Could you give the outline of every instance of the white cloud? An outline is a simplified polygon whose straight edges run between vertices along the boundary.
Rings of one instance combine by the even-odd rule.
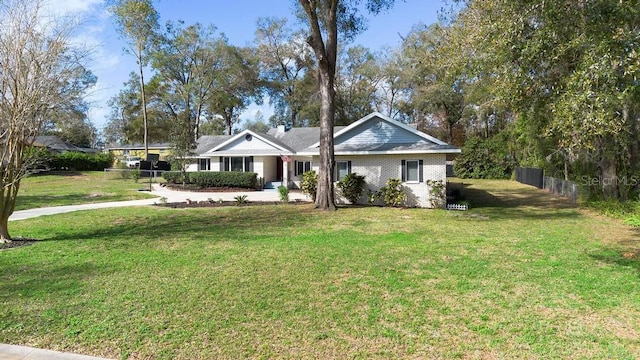
[[[95,11],[97,7],[101,7],[103,0],[48,0],[45,5],[51,13],[63,14],[80,13],[85,13]]]
[[[103,0],[45,0],[45,10],[48,15],[54,17],[71,16],[78,25],[71,41],[78,46],[90,51],[90,59],[86,66],[99,78],[96,84],[89,92],[86,99],[90,106],[88,117],[92,124],[100,129],[105,125],[107,116],[110,111],[106,102],[117,93],[128,76],[129,64],[122,52],[123,45],[119,40]]]

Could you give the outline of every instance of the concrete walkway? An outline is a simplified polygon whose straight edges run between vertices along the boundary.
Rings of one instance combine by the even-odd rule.
[[[267,189],[260,191],[230,192],[199,192],[177,191],[154,185],[153,189],[150,193],[156,196],[166,198],[167,202],[183,202],[187,199],[194,201],[206,201],[209,199],[216,201],[220,200],[227,201],[233,201],[236,196],[246,195],[248,201],[279,201],[279,192],[275,189]],[[289,191],[289,197],[290,201],[302,200],[303,201],[310,201],[310,198],[298,191]]]
[[[90,356],[76,354],[64,352],[60,352],[33,348],[22,346],[4,344],[0,344],[0,360],[107,360],[107,359]]]
[[[262,191],[230,192],[198,192],[176,191],[167,189],[154,183],[153,189],[150,194],[156,196],[155,198],[127,201],[96,203],[30,209],[28,210],[15,211],[9,219],[11,221],[21,220],[40,216],[57,214],[85,210],[135,206],[151,205],[158,202],[163,198],[168,202],[184,202],[188,199],[195,201],[206,201],[210,199],[214,200],[233,201],[236,196],[247,195],[247,201],[279,201],[279,194],[277,190],[273,189],[266,189]],[[302,200],[303,201],[310,201],[308,197],[299,192],[295,191],[289,193],[290,201]]]

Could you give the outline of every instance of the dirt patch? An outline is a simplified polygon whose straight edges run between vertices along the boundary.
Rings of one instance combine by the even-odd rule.
[[[8,243],[0,243],[0,251],[25,246],[31,245],[38,241],[39,240],[31,239],[27,239],[17,238],[19,239],[15,239]]]

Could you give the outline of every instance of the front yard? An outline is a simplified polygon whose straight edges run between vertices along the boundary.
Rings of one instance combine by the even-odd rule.
[[[143,199],[153,196],[136,190],[148,188],[148,179],[140,179],[139,184],[130,179],[117,179],[110,175],[106,180],[103,172],[61,172],[52,174],[47,173],[30,176],[21,181],[20,191],[16,203],[16,210],[21,210],[53,206],[71,205],[88,203],[118,201]]]
[[[298,358],[444,358],[483,359],[501,358],[636,359],[640,357],[640,270],[638,233],[619,222],[580,211],[537,190],[508,181],[476,181],[466,187],[472,210],[465,212],[417,209],[347,208],[331,213],[316,211],[309,205],[282,205],[201,209],[135,208],[80,212],[11,223],[12,234],[44,240],[33,245],[0,252],[0,342],[127,359]]]

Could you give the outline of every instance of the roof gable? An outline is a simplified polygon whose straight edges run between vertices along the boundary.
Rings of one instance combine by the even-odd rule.
[[[288,147],[269,135],[256,133],[250,130],[244,130],[206,152],[208,154],[216,152],[247,151],[270,151],[291,153],[292,151]]]
[[[356,147],[360,145],[381,144],[418,144],[416,143],[439,145],[447,145],[446,143],[393,119],[376,112],[373,113],[334,133],[334,142],[335,146]],[[310,147],[315,148],[319,147],[319,141]]]

